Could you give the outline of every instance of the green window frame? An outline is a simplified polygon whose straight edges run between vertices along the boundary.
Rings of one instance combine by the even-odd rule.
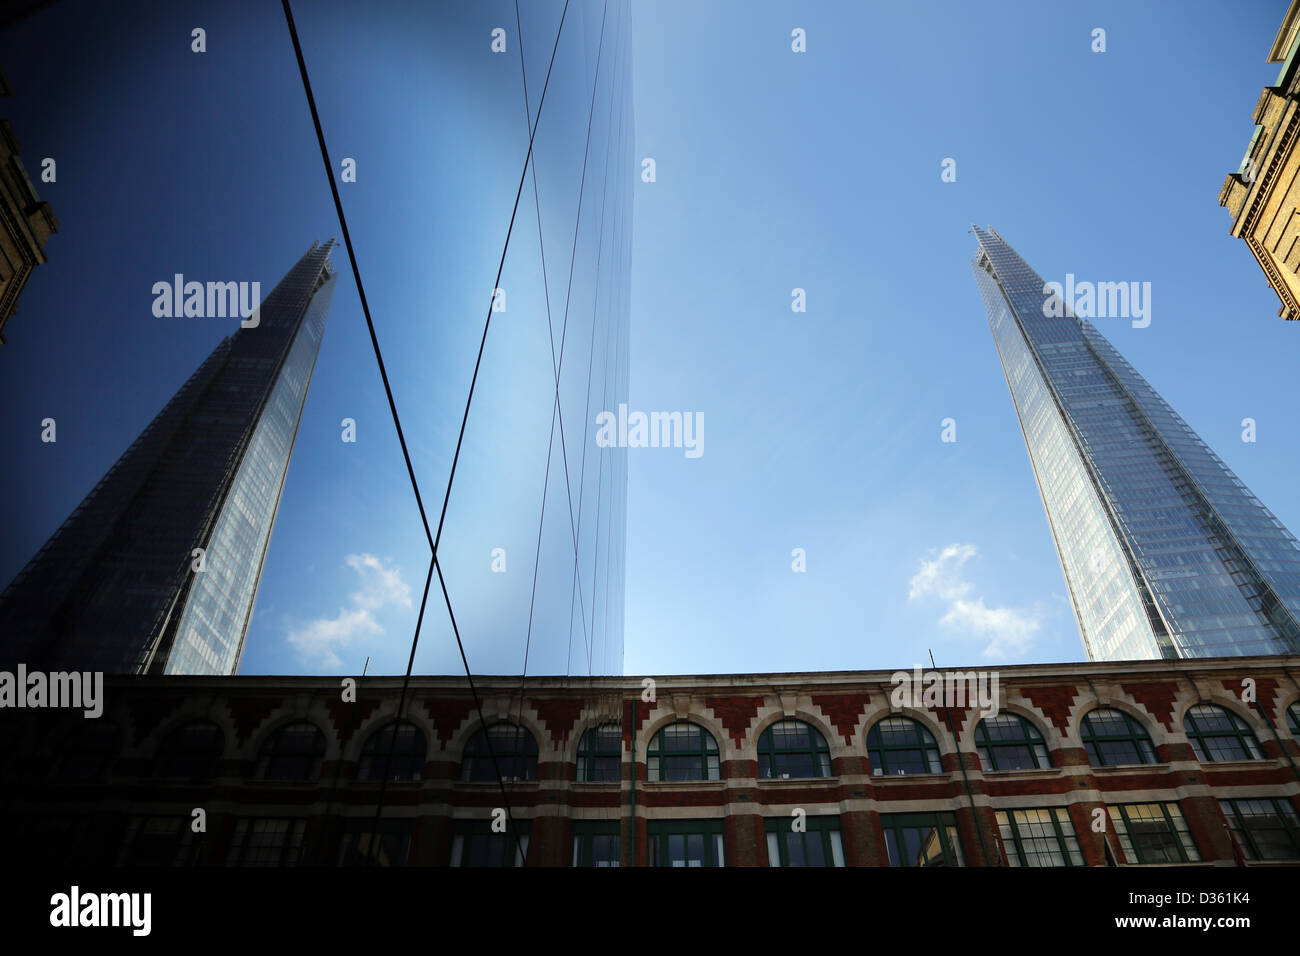
[[[1201,857],[1178,802],[1155,803],[1110,805],[1108,809],[1111,822],[1127,861],[1141,865],[1150,864],[1199,862]]]
[[[881,819],[889,867],[933,866],[965,866],[961,849],[955,814],[948,812],[931,813],[881,814]]]
[[[309,721],[294,721],[278,728],[264,743],[259,754],[255,777],[260,780],[307,781],[316,779],[319,774],[326,748],[325,735],[317,725]]]
[[[577,782],[616,782],[622,779],[622,729],[618,723],[607,723],[587,729],[580,740],[577,763]]]
[[[1262,753],[1255,735],[1240,717],[1226,708],[1214,704],[1202,703],[1190,707],[1184,717],[1184,730],[1200,762],[1214,762],[1262,759]]]
[[[832,776],[830,750],[825,737],[814,727],[805,721],[789,719],[779,721],[766,728],[760,736],[758,748],[760,777],[766,779],[793,779],[826,778]]]
[[[900,716],[888,716],[876,722],[868,733],[867,740],[868,755],[873,776],[907,774],[942,773],[939,748],[934,737],[924,725],[912,718]]]
[[[499,769],[502,782],[525,781],[536,781],[538,776],[538,744],[531,732],[525,727],[508,722],[499,722],[477,732],[467,743],[462,755],[461,782],[498,782],[497,773]]]
[[[663,867],[725,867],[724,821],[720,819],[704,820],[671,820],[649,821],[647,825],[648,839],[649,865]]]
[[[807,816],[803,817],[804,830],[800,833],[793,828],[797,818],[791,817],[765,818],[764,823],[769,867],[845,867],[839,815]]]
[[[391,721],[374,731],[366,740],[361,751],[358,769],[358,780],[377,781],[382,778],[387,767],[390,782],[409,782],[421,780],[427,753],[427,743],[424,733],[414,724],[406,720],[399,722]]]
[[[1014,867],[1061,867],[1086,865],[1076,832],[1066,807],[997,810],[996,817],[1008,864]]]
[[[1300,815],[1287,798],[1255,798],[1251,799],[1219,800],[1220,807],[1247,860],[1300,860]]]
[[[1017,714],[1003,713],[981,719],[976,725],[975,740],[983,771],[1012,771],[1034,769],[1046,769],[1051,767],[1050,757],[1042,734],[1032,722]]]
[[[227,866],[296,866],[300,861],[306,824],[305,818],[285,818],[247,817],[237,821],[227,860]]]
[[[1081,727],[1081,737],[1091,765],[1101,767],[1153,764],[1157,762],[1154,747],[1146,729],[1130,715],[1123,711],[1111,708],[1097,708],[1083,716]]]
[[[513,819],[513,830],[509,821],[505,832],[493,832],[491,820],[456,820],[453,824],[453,834],[449,865],[453,867],[484,867],[501,868],[526,866],[531,828],[531,820]]]
[[[620,867],[620,822],[616,820],[575,820],[573,824],[573,867]]]
[[[667,724],[655,734],[647,750],[647,780],[651,782],[712,781],[720,780],[720,756],[717,742],[707,729],[686,719]]]
[[[395,867],[404,866],[409,863],[414,821],[410,818],[386,819],[375,821],[371,815],[363,818],[345,821],[339,843],[338,866]]]

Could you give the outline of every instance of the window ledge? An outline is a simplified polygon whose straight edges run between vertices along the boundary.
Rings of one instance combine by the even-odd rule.
[[[1294,868],[1300,860],[1300,858],[1292,858],[1286,859],[1252,860],[1245,860],[1247,867],[1290,867]],[[1226,863],[1223,865],[1236,865],[1232,863]]]
[[[387,787],[400,786],[418,787],[427,781],[424,780],[396,779],[387,781]],[[348,782],[350,785],[363,788],[378,788],[382,781],[371,779],[354,779]]]
[[[1122,775],[1128,773],[1147,773],[1168,772],[1172,770],[1170,762],[1157,762],[1159,763],[1100,766],[1087,765],[1093,773],[1105,775]]]
[[[1277,768],[1281,762],[1276,758],[1263,757],[1258,759],[1249,759],[1226,761],[1198,761],[1199,765],[1203,770],[1228,769],[1235,770],[1257,768]]]
[[[1193,862],[1147,863],[1127,863],[1120,866],[1127,868],[1153,869],[1160,868],[1202,868],[1234,865],[1229,861],[1212,861],[1201,860]]]
[[[499,789],[500,783],[496,781],[461,781],[457,780],[452,782],[456,785],[473,789]],[[521,781],[504,781],[504,785],[508,787],[521,788],[535,788],[539,785],[539,781],[535,780]]]
[[[894,782],[926,781],[931,782],[951,779],[951,772],[942,771],[937,773],[891,774],[872,774],[868,776],[872,783],[887,781]]]
[[[1000,779],[1039,776],[1045,777],[1062,775],[1066,768],[1058,767],[1050,767],[1046,768],[1028,768],[1017,770],[984,770],[980,771],[985,778]]]
[[[721,789],[725,787],[727,783],[725,779],[715,780],[669,781],[637,781],[648,788],[663,789],[681,788],[688,789],[705,789],[716,788]]]
[[[271,787],[284,787],[305,789],[310,787],[333,786],[333,781],[324,777],[318,777],[309,780],[297,779],[284,779],[262,778],[249,781],[244,785],[252,785],[266,788]]]

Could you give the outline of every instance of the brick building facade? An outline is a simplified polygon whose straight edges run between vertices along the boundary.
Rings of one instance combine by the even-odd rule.
[[[364,678],[349,702],[341,678],[109,678],[102,717],[88,720],[75,711],[5,710],[0,739],[0,799],[26,851],[47,861],[134,865],[335,865],[365,861],[414,865],[866,865],[1295,864],[1300,855],[1300,657],[1013,666],[998,670],[998,714],[982,721],[978,705],[893,707],[893,671],[665,677],[648,686],[639,678],[478,678],[482,722],[464,678],[416,677],[407,692],[406,722],[392,739],[401,678]]]
[[[1300,1],[1292,0],[1269,52],[1266,62],[1282,64],[1275,83],[1263,89],[1252,113],[1255,127],[1239,168],[1227,176],[1218,195],[1219,205],[1227,208],[1232,216],[1231,236],[1244,240],[1280,301],[1278,315],[1288,320],[1300,319],[1300,216],[1300,185],[1296,175],[1300,167],[1300,153],[1295,148],[1300,125]]]

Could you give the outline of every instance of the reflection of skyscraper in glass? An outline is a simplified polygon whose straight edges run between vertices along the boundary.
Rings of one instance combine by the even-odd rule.
[[[111,673],[231,674],[237,670],[271,531],[334,288],[336,276],[328,260],[331,243],[314,244],[260,305],[258,325],[237,330],[216,348],[0,596],[0,661],[47,669],[101,670]]]
[[[1094,660],[1252,655],[1300,652],[1300,544],[1091,324],[1070,314],[1047,316],[1045,283],[996,232],[976,229],[979,246],[973,267],[1021,425],[1087,653]]]

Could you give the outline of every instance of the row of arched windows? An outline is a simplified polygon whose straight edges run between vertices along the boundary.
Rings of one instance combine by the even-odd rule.
[[[532,733],[522,726],[502,721],[474,734],[463,749],[461,781],[536,781],[540,749]],[[652,782],[720,780],[721,765],[719,745],[709,730],[684,718],[661,728],[651,739],[646,751],[647,779]],[[767,779],[832,777],[830,747],[821,732],[803,720],[785,719],[766,727],[758,741],[759,777]],[[939,746],[927,727],[913,718],[892,714],[877,721],[867,733],[867,753],[873,775],[941,773]],[[1052,763],[1043,734],[1027,718],[1006,712],[979,720],[973,737],[984,771],[1012,771],[1050,768]],[[1080,735],[1090,763],[1102,767],[1156,763],[1155,750],[1147,730],[1131,714],[1113,708],[1098,708],[1083,716]],[[414,723],[390,722],[369,735],[361,749],[357,778],[363,780],[418,781],[427,757],[427,737]],[[1263,755],[1254,733],[1240,717],[1217,704],[1201,703],[1187,709],[1183,727],[1198,759],[1203,762],[1261,759]],[[267,780],[311,780],[317,778],[326,749],[325,733],[308,720],[286,724],[268,738],[258,755],[254,776]],[[158,778],[201,780],[210,778],[224,749],[224,735],[216,723],[199,719],[172,731],[158,747],[153,773]],[[579,742],[576,775],[577,782],[612,782],[621,779],[622,733],[617,723],[588,728]],[[59,776],[92,777],[104,772],[117,750],[117,731],[111,724],[95,722],[65,745],[58,766]],[[1300,738],[1300,705],[1297,701],[1286,712],[1291,733]]]

